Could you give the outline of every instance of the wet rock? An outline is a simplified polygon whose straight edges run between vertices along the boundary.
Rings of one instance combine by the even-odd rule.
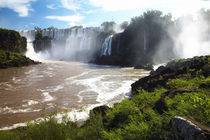
[[[175,117],[171,119],[170,124],[172,132],[172,139],[177,140],[206,140],[210,139],[210,129],[207,127],[202,125],[197,122],[187,119],[183,118],[184,117],[175,116]]]
[[[173,79],[178,77],[181,75],[185,74],[189,74],[192,76],[201,75],[205,76],[209,76],[209,66],[210,55],[206,55],[208,56],[195,57],[190,59],[186,59],[174,60],[170,62],[165,66],[163,66],[159,67],[156,71],[151,71],[150,75],[141,79],[140,79],[131,85],[132,89],[132,93],[134,94],[138,93],[139,88],[140,89],[143,89],[150,92],[153,91],[154,91],[155,88],[159,86],[165,86],[169,79]]]
[[[139,65],[139,64],[133,67],[136,69],[142,69],[149,70],[153,70],[153,66],[151,64]]]
[[[102,106],[96,107],[92,110],[94,114],[98,114],[101,113],[103,118],[104,117],[106,116],[106,111],[110,109],[109,107],[104,105],[105,106]]]

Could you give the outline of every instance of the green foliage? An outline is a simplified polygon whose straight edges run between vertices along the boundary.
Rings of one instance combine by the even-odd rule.
[[[122,29],[126,29],[127,28],[129,24],[128,21],[125,21],[121,23],[120,26]]]
[[[41,40],[43,38],[42,33],[43,32],[37,32],[35,38],[35,40]]]
[[[26,65],[34,63],[33,61],[19,53],[13,52],[11,52],[0,50],[0,68],[14,67]]]
[[[117,24],[113,21],[107,22],[109,21],[105,22],[104,22],[100,25],[103,27],[104,31],[113,31],[114,27],[115,24]]]
[[[166,15],[163,15],[161,11],[153,10],[150,11],[144,12],[143,15],[137,16],[139,17],[132,18],[130,23],[123,33],[124,39],[124,48],[124,52],[126,52],[126,58],[131,58],[129,59],[132,63],[133,62],[139,63],[138,62],[137,60],[141,60],[139,64],[146,63],[152,63],[153,61],[154,56],[157,50],[159,45],[158,45],[163,39],[172,42],[172,39],[166,30],[170,27],[174,27],[173,24],[172,17],[170,14]],[[174,55],[172,50],[170,50],[171,48],[169,45],[167,49],[167,53],[172,53],[167,55],[171,57],[173,58]],[[145,40],[147,46],[146,53],[144,50]]]
[[[9,30],[0,28],[0,50],[2,50],[16,52],[24,53],[26,50],[27,42],[25,37],[21,37],[19,33],[13,30]]]
[[[85,139],[96,140],[100,139],[109,140],[132,140],[141,139],[146,140],[155,139],[170,139],[171,134],[169,122],[175,116],[180,116],[195,120],[205,125],[210,126],[210,88],[210,77],[203,75],[203,70],[197,67],[197,68],[188,67],[185,72],[184,74],[177,74],[176,78],[165,81],[166,83],[163,87],[159,85],[152,93],[141,89],[136,91],[135,95],[130,99],[124,99],[121,103],[115,104],[113,108],[107,110],[105,114],[90,112],[90,116],[88,120],[84,122],[84,124],[80,126],[70,120],[67,116],[64,116],[60,124],[53,115],[47,117],[38,124],[30,124],[22,131],[4,131],[0,132],[0,138],[8,140],[14,137],[18,140],[20,139],[33,140],[87,140]],[[20,55],[15,53],[11,54],[11,52],[0,51],[0,61],[6,61],[10,58],[16,59]],[[180,63],[184,64],[190,62],[189,60],[180,60],[175,63],[171,63],[171,67],[175,66],[183,67]],[[167,108],[161,111],[164,113],[160,113],[158,107],[162,106],[157,102],[162,101]],[[158,75],[157,79],[163,80],[167,74],[162,75]],[[201,57],[196,59],[196,62],[208,59]],[[193,76],[191,73],[200,73]],[[185,73],[190,73],[190,75],[186,75]],[[206,62],[202,65],[209,64]],[[154,78],[149,80],[155,80]]]
[[[209,126],[210,126],[210,97],[209,88],[200,88],[201,85],[210,83],[210,78],[200,77],[189,79],[175,79],[168,81],[166,88],[159,87],[153,92],[148,92],[143,90],[139,90],[137,94],[133,96],[131,100],[125,99],[121,103],[117,104],[112,108],[106,112],[106,121],[103,121],[103,117],[100,113],[95,115],[92,111],[90,117],[81,127],[78,127],[76,123],[72,122],[65,116],[61,122],[62,123],[58,123],[54,116],[50,116],[38,124],[29,124],[23,136],[18,133],[15,133],[4,131],[0,133],[0,138],[8,139],[14,135],[17,135],[17,139],[41,140],[48,140],[52,139],[65,140],[89,139],[94,140],[100,139],[111,140],[123,140],[121,139],[130,140],[143,139],[147,140],[152,139],[170,139],[170,128],[169,123],[171,118],[178,115],[198,121]],[[165,99],[169,109],[162,114],[159,114],[154,108],[156,102],[160,99],[162,94],[171,89],[178,88],[191,89],[192,87],[196,87],[196,91],[186,92],[177,94],[173,96],[166,96]]]
[[[39,32],[43,31],[42,30],[40,27],[36,26],[34,28],[35,31]]]
[[[35,36],[35,40],[33,41],[33,45],[35,52],[37,52],[49,49],[50,47],[51,49],[51,42],[52,38],[48,36],[44,36],[42,35],[42,31],[37,31]]]
[[[0,134],[0,140],[21,140],[18,134],[17,134],[13,132],[5,131],[1,131]]]

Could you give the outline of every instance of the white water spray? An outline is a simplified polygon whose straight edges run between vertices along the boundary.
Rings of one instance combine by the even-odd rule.
[[[181,22],[181,31],[178,37],[174,37],[175,46],[174,50],[176,55],[182,58],[188,58],[196,56],[205,55],[206,55],[210,54],[210,38],[206,38],[205,36],[209,33],[207,33],[208,25],[205,20],[201,15],[200,18],[200,19],[196,21],[194,20],[193,22],[192,20],[188,18],[184,18]]]
[[[104,42],[102,46],[101,55],[101,56],[104,55],[111,55],[112,51],[111,53],[112,49],[111,51],[112,47],[112,39],[113,35],[112,35],[108,37],[107,37]]]

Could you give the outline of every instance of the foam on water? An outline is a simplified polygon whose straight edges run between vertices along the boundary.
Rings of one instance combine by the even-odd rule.
[[[20,127],[24,127],[28,125],[25,123],[17,123],[19,124],[14,124],[11,126],[0,128],[0,131],[9,130],[10,130]]]
[[[21,106],[26,107],[40,103],[38,101],[30,100],[26,100],[23,102],[28,102],[24,104]]]
[[[43,92],[42,94],[44,98],[43,101],[43,102],[47,102],[52,101],[55,99],[48,93],[50,92]]]
[[[153,66],[155,71],[157,69],[161,66],[166,66],[166,63],[160,63],[162,64],[158,64]]]
[[[21,113],[34,112],[38,112],[42,110],[40,109],[35,110],[30,108],[22,109],[17,109],[11,108],[7,106],[3,108],[0,108],[0,113],[6,114],[9,113],[13,113],[13,114],[17,113]]]
[[[69,108],[68,104],[69,104],[68,100],[62,102],[62,107],[59,109],[66,109],[67,113],[60,113],[56,115],[57,120],[62,120],[62,116],[63,117],[67,115],[72,121],[83,121],[87,119],[89,115],[89,111],[98,106],[105,105],[112,106],[114,103],[119,102],[125,97],[130,98],[130,85],[141,77],[149,74],[147,72],[140,70],[133,70],[133,68],[126,68],[104,67],[99,67],[90,66],[92,67],[87,69],[85,65],[83,72],[79,74],[68,77],[63,77],[62,79],[58,79],[55,83],[42,86],[35,90],[37,92],[41,94],[41,98],[33,99],[27,99],[22,101],[22,105],[20,109],[10,108],[0,108],[0,112],[4,111],[6,113],[19,113],[42,111],[40,110],[33,110],[32,108],[36,107],[40,104],[46,104],[48,108],[53,107],[54,102],[60,99],[63,101],[63,97],[74,96],[78,96],[79,100],[74,97],[75,103],[78,102],[77,108],[82,107],[79,109]],[[39,81],[39,80],[49,76],[51,74],[57,74],[65,65],[70,63],[64,62],[59,62],[60,64],[56,62],[55,62],[39,65],[42,67],[46,66],[47,68],[40,72],[36,71],[36,66],[32,69],[25,72],[27,79],[32,78],[36,78],[32,80]],[[9,127],[5,127],[0,129],[0,130],[11,129],[21,126],[27,126],[23,123],[16,124]],[[69,88],[74,87],[79,93],[66,93],[65,90],[69,91]],[[0,88],[1,89],[2,85],[7,86],[7,88],[10,88],[10,83],[3,83],[2,81]],[[13,76],[12,81],[16,81],[19,77],[18,78]],[[26,80],[22,79],[23,83]],[[80,62],[78,65],[81,66]],[[61,95],[62,97],[58,96]]]

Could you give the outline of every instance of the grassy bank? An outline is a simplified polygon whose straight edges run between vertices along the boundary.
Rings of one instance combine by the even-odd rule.
[[[62,123],[58,123],[53,116],[48,116],[47,119],[39,124],[28,124],[28,127],[20,128],[10,131],[0,131],[0,139],[7,140],[12,139],[40,140],[79,140],[77,139],[86,140],[96,140],[101,139],[120,140],[124,139],[128,140],[147,139],[171,139],[170,119],[175,116],[180,116],[197,121],[207,126],[210,126],[210,79],[208,71],[208,67],[210,60],[209,56],[204,57],[198,57],[191,59],[183,60],[179,60],[171,62],[165,67],[160,68],[149,76],[137,81],[132,87],[133,96],[131,100],[126,99],[121,102],[110,109],[104,109],[100,111],[90,111],[90,118],[85,122],[83,126],[78,127],[77,124],[64,117]],[[142,87],[142,80],[144,84]]]
[[[12,52],[8,51],[0,50],[0,68],[16,67],[23,66],[27,66],[32,64],[36,64],[38,62],[35,62],[27,57],[23,55],[20,53],[16,52]]]

